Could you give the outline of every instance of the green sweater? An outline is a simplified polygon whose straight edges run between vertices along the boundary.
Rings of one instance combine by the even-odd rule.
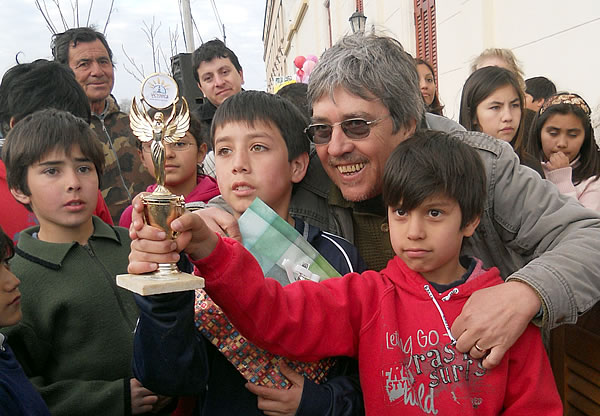
[[[116,275],[126,272],[130,245],[127,229],[109,226],[93,216],[94,232],[85,247],[76,242],[64,244],[43,242],[32,236],[40,227],[32,227],[21,233],[15,256],[10,263],[12,270],[21,280],[23,319],[20,324],[5,329],[9,342],[27,375],[40,392],[53,415],[127,415],[131,413],[129,384],[133,345],[133,333],[138,315],[138,310],[131,293],[116,286]]]

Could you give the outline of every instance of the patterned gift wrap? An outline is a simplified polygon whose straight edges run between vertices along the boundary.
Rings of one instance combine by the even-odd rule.
[[[199,288],[196,292],[195,311],[195,324],[197,329],[232,363],[245,379],[254,384],[281,389],[286,389],[290,387],[290,382],[279,372],[278,365],[283,358],[260,348],[251,343],[239,333],[222,311],[203,290]],[[309,362],[311,363],[285,360],[290,367],[314,382],[321,383],[326,380],[327,374],[335,359],[325,359],[318,362]]]

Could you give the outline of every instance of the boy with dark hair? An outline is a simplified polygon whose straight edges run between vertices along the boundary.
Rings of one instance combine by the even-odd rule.
[[[44,108],[54,108],[68,111],[89,123],[91,115],[89,104],[85,94],[75,79],[73,72],[65,65],[43,59],[39,59],[27,64],[19,64],[12,67],[4,74],[0,88],[0,127],[5,137],[10,129],[11,119],[14,119],[12,125],[27,115]]]
[[[556,93],[556,87],[554,83],[546,77],[540,76],[525,80],[526,89],[525,91],[526,107],[531,110],[537,112],[542,106],[545,100]]]
[[[0,84],[0,130],[5,137],[16,123],[27,115],[45,108],[52,108],[68,111],[90,123],[90,109],[87,97],[75,79],[73,72],[66,66],[57,62],[52,62],[43,59],[39,59],[31,63],[15,65],[5,73]],[[10,193],[6,178],[6,171],[4,163],[0,160],[0,199],[4,202],[0,208],[0,224],[8,235],[17,243],[21,230],[37,224],[37,220],[33,214],[15,200]],[[98,201],[94,214],[109,224],[113,224],[108,208],[99,190]]]
[[[293,103],[308,117],[312,116],[308,102],[307,94],[308,84],[295,82],[284,86],[277,90],[276,94],[285,98],[289,100]]]
[[[0,408],[3,414],[18,416],[26,416],[30,415],[49,416],[50,414],[46,405],[27,377],[16,359],[12,350],[6,341],[6,337],[0,333]],[[21,297],[19,289],[20,281],[11,271],[8,262],[14,255],[14,247],[10,238],[0,229],[0,327],[15,325],[22,319],[21,304]]]
[[[200,333],[206,324],[199,317],[204,311],[196,308],[196,328],[194,324],[194,292],[185,292],[147,297],[136,296],[141,313],[135,337],[134,374],[148,387],[165,394],[193,395],[203,393],[200,415],[261,415],[265,412],[330,415],[363,414],[363,405],[354,362],[342,358],[328,375],[328,382],[318,385],[290,369],[280,360],[280,372],[290,380],[292,387],[288,390],[279,390],[248,383],[224,355]],[[356,249],[343,239],[321,231],[317,228],[289,215],[289,205],[294,184],[303,179],[308,163],[309,142],[303,132],[308,120],[292,103],[278,96],[258,91],[244,91],[229,98],[216,112],[212,126],[212,137],[216,158],[216,168],[219,187],[230,212],[238,219],[257,196],[306,238],[335,269],[342,273],[364,270],[364,263],[359,259]],[[137,216],[139,222],[139,205],[136,201],[134,213],[134,228]]]
[[[369,271],[359,275],[354,273],[318,284],[304,281],[283,288],[266,279],[250,254],[235,240],[219,237],[196,215],[185,215],[172,223],[172,229],[182,232],[177,248],[186,250],[206,282],[206,289],[244,335],[273,352],[298,359],[315,359],[335,355],[358,356],[361,382],[367,414],[386,415],[458,414],[463,415],[562,415],[562,407],[538,330],[530,325],[496,369],[486,371],[481,362],[457,351],[450,326],[474,291],[502,283],[497,269],[483,270],[480,260],[459,256],[463,239],[472,235],[483,211],[486,189],[483,165],[475,150],[458,139],[441,132],[420,132],[398,145],[387,162],[383,180],[384,201],[387,206],[391,242],[396,255],[381,272]],[[132,244],[130,271],[138,260],[147,261],[146,253],[137,252],[141,244]],[[152,252],[169,252],[167,245],[152,241]],[[141,231],[145,237],[159,237],[147,228]],[[158,261],[165,255],[158,255],[151,260]]]
[[[16,255],[10,263],[13,272],[22,278],[21,289],[24,321],[6,331],[13,349],[30,380],[37,386],[53,415],[89,414],[120,415],[150,411],[158,398],[131,376],[132,335],[138,313],[132,294],[116,286],[115,275],[125,271],[130,242],[126,229],[111,227],[92,215],[96,204],[99,180],[104,164],[104,155],[94,133],[86,122],[64,111],[48,109],[27,116],[13,127],[6,139],[2,157],[6,164],[8,185],[15,199],[33,211],[41,225],[23,230],[16,249]]]

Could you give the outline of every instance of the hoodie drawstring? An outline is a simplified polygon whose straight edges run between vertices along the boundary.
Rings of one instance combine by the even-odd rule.
[[[424,289],[432,300],[436,307],[439,313],[441,318],[447,334],[451,341],[452,345],[455,345],[457,341],[456,340],[451,333],[450,329],[444,314],[439,305],[431,290],[429,285],[424,285]],[[453,293],[455,289],[457,294],[458,290],[455,288],[445,298],[449,298]]]

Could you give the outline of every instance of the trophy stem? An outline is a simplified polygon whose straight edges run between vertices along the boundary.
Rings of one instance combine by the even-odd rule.
[[[176,279],[175,275],[180,273],[175,263],[158,263],[158,269],[152,276],[153,278],[162,279]]]

